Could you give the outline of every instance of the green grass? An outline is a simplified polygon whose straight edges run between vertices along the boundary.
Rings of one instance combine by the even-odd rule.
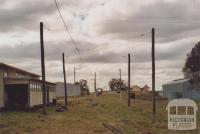
[[[132,106],[128,108],[126,99],[119,100],[119,95],[106,95],[94,98],[93,96],[81,97],[75,101],[71,102],[70,101],[69,110],[64,112],[56,112],[54,107],[48,108],[48,116],[41,116],[41,111],[33,112],[6,112],[0,113],[0,134],[21,134],[25,133],[44,134],[111,134],[111,131],[104,127],[101,123],[106,123],[111,125],[120,130],[125,134],[162,134],[160,133],[169,134],[198,134],[200,129],[200,114],[197,115],[198,129],[194,131],[173,131],[167,130],[167,113],[165,109],[167,102],[166,100],[161,100],[157,102],[157,108],[156,121],[153,125],[151,116],[152,108],[151,110],[152,102],[149,100],[143,100],[137,99],[132,102]]]

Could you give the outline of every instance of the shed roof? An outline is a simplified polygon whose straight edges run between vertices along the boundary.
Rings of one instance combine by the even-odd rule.
[[[40,77],[40,75],[35,74],[21,69],[8,65],[4,63],[0,63],[0,68],[4,69],[9,71],[10,70],[16,71],[20,73],[27,74],[31,75],[35,77]]]
[[[137,85],[133,85],[132,88],[141,88],[141,87]]]
[[[163,84],[164,85],[170,85],[175,84],[188,82],[190,80],[188,79],[183,79],[185,78],[181,79],[174,80],[170,82]]]
[[[31,78],[32,79],[22,78],[5,78],[5,80],[11,80],[16,81],[25,80],[30,81],[28,80],[35,81],[42,83],[42,80]],[[56,85],[56,84],[52,82],[46,81],[46,84]]]
[[[151,88],[146,84],[142,87],[145,88]]]

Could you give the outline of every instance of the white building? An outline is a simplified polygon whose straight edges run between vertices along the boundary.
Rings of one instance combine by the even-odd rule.
[[[81,94],[81,88],[79,84],[75,84],[67,83],[67,96],[80,96]],[[65,95],[64,82],[56,82],[56,97],[64,97]]]

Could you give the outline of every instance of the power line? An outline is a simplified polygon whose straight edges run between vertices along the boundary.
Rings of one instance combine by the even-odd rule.
[[[61,18],[67,32],[71,40],[73,45],[74,45],[75,49],[78,53],[79,54],[80,62],[83,63],[82,60],[81,54],[79,49],[76,44],[76,43],[73,38],[71,34],[65,21],[61,13],[60,9],[56,0],[55,0],[55,4]],[[87,68],[89,68],[88,66]],[[89,70],[91,70],[90,68]]]
[[[60,9],[56,0],[55,0],[55,4],[61,18],[67,32],[71,40],[73,45],[74,45],[75,49],[78,53],[79,54],[80,62],[83,63],[82,60],[81,54],[79,49],[76,44],[76,43],[73,38],[71,34],[65,21],[61,13]],[[89,68],[88,66],[87,68]],[[89,70],[91,70],[90,68]]]
[[[91,49],[89,48],[84,50],[83,52],[86,53],[84,52],[88,52],[93,51],[89,54],[87,55],[91,55],[91,53],[95,53],[100,50],[105,50],[105,48],[109,49],[107,48],[112,48],[113,46],[107,44],[105,47],[105,45],[103,46],[97,47],[93,49]],[[152,32],[146,32],[136,35],[131,37],[134,38],[139,38],[139,42],[142,38],[140,37],[143,37],[151,33]]]
[[[79,55],[81,61],[82,63],[82,60],[79,48],[76,46],[76,43],[73,38],[71,34],[65,21],[63,17],[59,7],[57,1],[55,0],[55,4],[61,18],[67,32],[72,42],[72,43],[74,46]],[[140,37],[142,37],[149,33],[150,32],[146,33],[143,33],[135,37],[135,38]]]
[[[80,51],[77,46],[76,43],[72,37],[72,36],[65,21],[61,13],[60,9],[56,0],[55,0],[55,4],[61,18],[67,32],[71,40],[73,45],[74,45],[75,49],[78,53],[80,58],[81,63],[82,62],[82,58],[80,52]]]

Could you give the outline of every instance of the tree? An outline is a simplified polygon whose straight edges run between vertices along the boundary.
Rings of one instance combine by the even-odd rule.
[[[81,88],[81,92],[84,94],[89,94],[89,88],[87,80],[81,79],[80,81],[75,83],[75,84],[79,84]]]
[[[187,55],[186,61],[182,71],[183,71],[184,75],[184,77],[191,80],[191,82],[193,82],[197,84],[199,84],[200,82],[200,42],[198,42],[192,49],[190,53],[188,54]]]
[[[127,90],[127,87],[124,81],[125,80],[115,79],[117,78],[112,78],[109,82],[110,89],[113,91],[122,90]]]

